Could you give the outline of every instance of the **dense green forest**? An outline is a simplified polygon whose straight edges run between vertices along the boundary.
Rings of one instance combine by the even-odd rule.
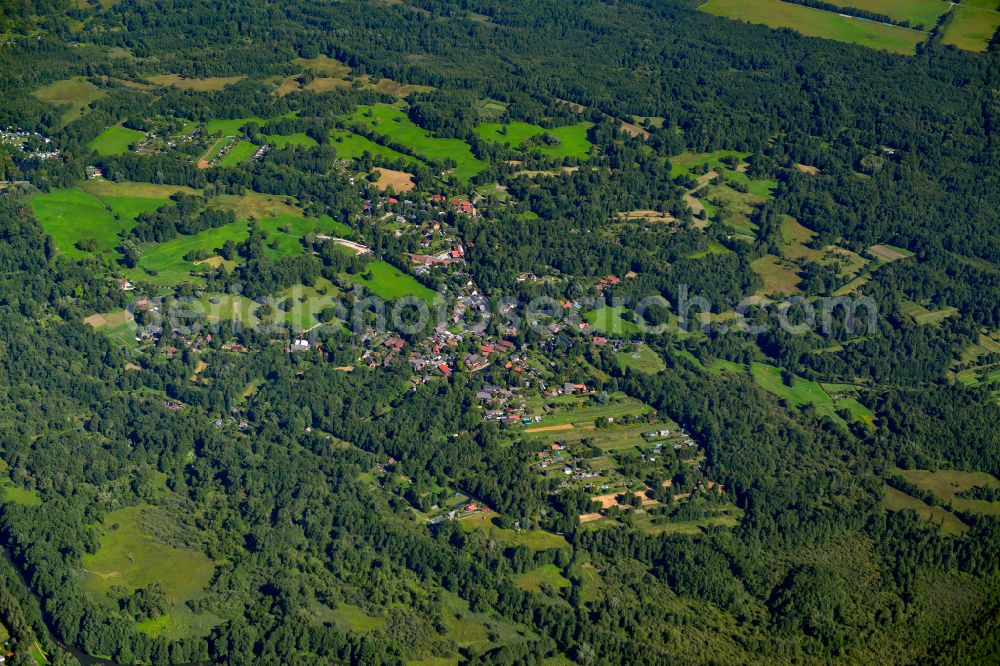
[[[306,2],[168,0],[0,3],[0,567],[0,620],[14,664],[361,664],[988,663],[995,659],[1000,603],[1000,76],[995,37],[983,53],[962,51],[932,35],[907,56],[711,16],[690,0]],[[712,307],[710,316],[686,316],[691,295]],[[813,310],[815,326],[774,326]]]

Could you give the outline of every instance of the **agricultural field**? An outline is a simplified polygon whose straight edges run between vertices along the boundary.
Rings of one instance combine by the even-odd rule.
[[[543,438],[555,436],[561,438],[574,429],[594,430],[597,419],[609,422],[624,416],[643,416],[655,411],[650,407],[639,401],[619,393],[610,394],[606,403],[583,396],[561,396],[552,399],[540,398],[528,404],[530,416],[540,416],[542,420],[524,425],[519,433]],[[550,411],[545,410],[546,405]]]
[[[1000,12],[996,12],[996,6],[992,10],[973,6],[966,6],[966,2],[952,7],[953,15],[944,31],[942,43],[971,51],[985,51],[991,39],[1000,27]]]
[[[846,8],[853,8],[865,10],[886,16],[898,22],[909,21],[910,27],[920,30],[929,31],[935,26],[940,16],[949,10],[949,4],[942,0],[827,0],[831,4]]]
[[[87,108],[91,103],[104,96],[104,92],[84,77],[77,76],[69,79],[57,81],[37,89],[33,94],[38,100],[60,107],[68,104],[68,109],[63,112],[61,119],[64,125],[85,115]]]
[[[100,155],[105,156],[119,155],[128,151],[131,145],[145,139],[145,133],[118,125],[115,125],[104,131],[88,144]]]
[[[113,312],[105,313],[98,313],[87,317],[84,321],[95,329],[100,331],[126,348],[133,348],[137,346],[135,338],[136,326],[134,318],[126,309]]]
[[[373,170],[379,175],[375,185],[383,191],[391,187],[395,193],[399,193],[411,191],[416,187],[413,181],[413,175],[407,172],[378,167]]]
[[[487,163],[474,157],[468,144],[460,139],[440,138],[413,123],[404,112],[395,106],[377,104],[370,106],[361,106],[347,119],[353,123],[363,123],[376,133],[408,147],[417,155],[430,161],[454,160],[457,165],[451,173],[460,181],[466,181],[487,167]]]
[[[585,159],[589,157],[592,147],[586,133],[594,123],[584,122],[548,129],[535,124],[516,121],[511,123],[484,123],[478,126],[475,131],[484,140],[504,144],[512,148],[520,148],[556,159],[567,157]],[[534,141],[529,147],[524,144],[530,140],[543,135],[548,135],[558,140],[556,145],[549,146],[538,140]]]
[[[825,38],[906,55],[913,55],[917,45],[926,40],[927,34],[916,30],[845,16],[840,14],[775,0],[709,0],[699,8],[713,15],[746,22],[765,25],[774,28],[789,28],[808,36]]]
[[[167,544],[152,532],[174,534],[181,529],[166,511],[147,505],[139,505],[116,510],[106,515],[98,528],[100,544],[96,553],[83,555],[84,588],[97,601],[102,601],[119,586],[129,592],[157,583],[161,585],[169,608],[168,619],[151,622],[146,628],[167,636],[181,636],[204,633],[219,620],[211,616],[194,614],[185,602],[198,598],[209,584],[214,572],[214,564],[203,552]]]
[[[357,277],[358,281],[377,296],[386,300],[392,300],[408,296],[412,296],[421,299],[429,305],[436,299],[437,293],[423,285],[412,276],[401,271],[387,262],[379,260],[367,265],[363,274]]]
[[[886,263],[896,261],[914,256],[914,253],[903,248],[887,244],[879,244],[868,247],[868,252],[878,261]]]

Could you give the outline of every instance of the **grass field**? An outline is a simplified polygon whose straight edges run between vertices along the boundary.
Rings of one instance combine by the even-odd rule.
[[[373,262],[365,267],[365,272],[358,278],[359,282],[377,296],[386,300],[391,300],[401,298],[405,296],[414,296],[430,304],[434,301],[437,295],[434,291],[423,285],[412,276],[401,271],[392,265],[380,260]]]
[[[182,89],[200,92],[205,92],[222,90],[226,86],[240,81],[247,77],[243,75],[225,77],[211,77],[202,79],[190,78],[186,78],[176,74],[163,74],[145,77],[147,80],[159,86],[166,86],[171,85]]]
[[[96,330],[100,330],[106,335],[125,347],[132,348],[137,346],[135,338],[136,325],[135,320],[131,313],[124,309],[107,313],[98,313],[88,316],[84,321]]]
[[[78,241],[93,239],[98,253],[107,252],[120,243],[119,232],[132,228],[136,216],[142,212],[151,212],[166,203],[167,198],[120,196],[110,195],[99,197],[76,187],[56,190],[32,196],[28,200],[45,232],[52,237],[60,253],[72,259],[79,259],[91,253],[76,247]]]
[[[51,83],[38,89],[33,92],[36,99],[58,106],[69,104],[69,108],[63,114],[61,120],[64,125],[84,115],[88,105],[104,96],[104,92],[85,78],[79,76]]]
[[[570,581],[563,576],[561,571],[555,564],[547,564],[515,576],[517,586],[523,590],[531,592],[541,592],[544,585],[545,586],[555,589],[567,588],[571,586]]]
[[[162,285],[176,285],[185,282],[200,282],[200,278],[190,275],[191,271],[206,270],[183,258],[191,250],[202,250],[213,251],[222,246],[227,239],[238,243],[243,241],[249,236],[247,222],[238,220],[221,227],[206,230],[195,235],[178,237],[166,242],[144,247],[138,268],[128,271],[128,277],[136,281],[144,281]]]
[[[938,326],[945,319],[959,314],[955,307],[948,307],[933,311],[918,303],[906,300],[901,300],[899,307],[900,312],[910,317],[918,324]]]
[[[704,165],[710,170],[718,171],[729,167],[722,162],[722,158],[733,157],[742,160],[749,156],[749,153],[729,150],[720,150],[708,153],[683,153],[670,158],[671,170],[671,177],[676,177],[683,174],[690,174],[693,167]]]
[[[219,160],[219,166],[236,166],[248,159],[255,153],[258,147],[254,144],[247,141],[240,140]]]
[[[989,502],[956,496],[975,487],[1000,489],[1000,481],[987,472],[970,472],[955,470],[903,470],[899,469],[894,472],[916,486],[932,493],[955,510],[963,512],[1000,516],[1000,502]]]
[[[304,133],[296,133],[288,135],[266,135],[267,142],[281,149],[291,146],[308,147],[314,147],[317,145],[316,141]]]
[[[421,160],[386,147],[372,141],[366,137],[348,131],[336,130],[331,133],[332,144],[336,151],[337,157],[341,159],[357,159],[367,152],[373,157],[379,157],[389,160],[396,161],[401,160],[416,164],[424,164]]]
[[[526,425],[521,432],[529,437],[551,438],[554,431],[561,440],[570,433],[559,430],[547,431],[543,429],[561,426],[573,426],[565,430],[571,431],[577,428],[593,430],[597,419],[607,420],[627,415],[644,415],[654,411],[648,405],[619,393],[610,395],[608,403],[593,402],[583,397],[567,396],[562,400],[548,401],[558,408],[546,414],[541,408],[542,402],[531,412],[540,415],[545,414],[539,422]]]
[[[939,17],[947,11],[949,7],[948,3],[941,0],[827,0],[831,4],[847,8],[862,9],[886,16],[900,22],[907,20],[914,29],[929,30],[934,27]]]
[[[798,286],[800,279],[795,267],[789,265],[776,256],[767,254],[751,262],[751,267],[763,280],[763,286],[757,290],[756,295],[780,294],[785,295],[792,295],[800,292]]]
[[[23,506],[40,506],[42,501],[37,491],[24,488],[15,484],[8,477],[3,477],[0,481],[0,489],[2,489],[4,498],[16,504]]]
[[[932,507],[917,499],[892,487],[885,486],[886,495],[883,501],[883,506],[889,511],[900,511],[909,510],[914,511],[917,515],[940,528],[943,535],[960,535],[969,530],[968,526],[951,513],[942,507]]]
[[[508,124],[494,123],[483,123],[476,128],[476,133],[485,140],[504,144],[513,148],[524,148],[557,159],[568,157],[587,159],[593,146],[587,137],[587,132],[594,123],[584,122],[548,129],[534,124],[517,121]],[[524,146],[525,142],[543,134],[547,134],[559,140],[558,145],[547,146],[540,142],[529,147]]]
[[[186,607],[185,602],[198,597],[210,582],[214,572],[214,564],[205,554],[199,551],[172,546],[155,539],[149,531],[151,527],[176,530],[177,524],[165,511],[146,505],[120,509],[107,514],[99,527],[100,545],[96,553],[83,555],[84,587],[90,595],[99,600],[115,586],[121,586],[130,592],[159,582],[171,607],[168,620],[159,622],[167,626],[157,626],[155,620],[148,628],[163,633],[173,634],[204,630],[216,622],[216,618],[197,616]]]
[[[363,123],[374,131],[412,149],[414,153],[428,160],[440,160],[453,159],[457,164],[452,173],[459,181],[467,181],[473,176],[488,167],[487,163],[474,157],[468,144],[460,139],[444,138],[435,137],[432,133],[414,124],[405,113],[395,106],[378,104],[370,106],[360,106],[348,120]]]
[[[145,138],[145,134],[140,131],[127,128],[120,125],[116,125],[107,129],[90,142],[89,146],[102,156],[118,155],[127,152],[131,145]]]
[[[517,530],[498,527],[491,522],[495,514],[487,513],[479,513],[473,516],[459,520],[459,524],[467,531],[482,531],[488,539],[502,543],[509,547],[523,546],[535,551],[539,551],[563,548],[569,545],[563,536],[537,529],[525,530]]]
[[[718,16],[778,28],[790,28],[804,35],[829,39],[907,55],[914,54],[917,45],[926,39],[926,34],[915,30],[845,16],[835,13],[774,0],[710,0],[699,8],[703,11]]]
[[[964,50],[975,51],[985,51],[991,39],[1000,26],[1000,13],[986,9],[973,6],[968,6],[964,3],[952,7],[953,16],[945,29],[942,42],[947,45],[953,45]]]
[[[384,623],[384,618],[378,618],[370,616],[360,608],[351,604],[341,603],[330,614],[335,624],[345,630],[359,634],[366,634],[379,627]]]
[[[629,309],[621,306],[606,306],[599,309],[588,312],[584,315],[587,322],[597,331],[614,336],[631,336],[639,333],[641,328],[635,323],[622,318]]]
[[[618,363],[623,369],[630,368],[638,372],[649,374],[654,374],[665,370],[665,364],[658,354],[645,345],[640,345],[636,350],[617,352],[616,357]]]

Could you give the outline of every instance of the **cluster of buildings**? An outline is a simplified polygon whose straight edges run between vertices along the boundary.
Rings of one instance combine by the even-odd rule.
[[[0,143],[13,145],[20,149],[28,158],[38,160],[54,159],[60,157],[61,153],[53,144],[51,139],[36,132],[31,132],[13,127],[9,127],[0,131]]]

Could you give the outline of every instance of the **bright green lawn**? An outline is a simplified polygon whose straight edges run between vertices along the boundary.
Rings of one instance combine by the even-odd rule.
[[[646,345],[642,345],[637,350],[619,352],[616,356],[618,363],[623,369],[630,368],[638,372],[649,374],[654,374],[660,372],[665,369],[665,365],[660,356]]]
[[[584,121],[576,124],[547,129],[539,125],[516,121],[507,124],[497,123],[482,123],[475,129],[476,133],[485,140],[504,144],[513,148],[522,147],[525,142],[534,137],[546,133],[560,140],[559,145],[547,146],[539,142],[530,149],[554,158],[571,157],[586,159],[590,154],[592,146],[586,135],[593,123]]]
[[[898,21],[909,21],[911,27],[927,30],[933,28],[939,18],[949,7],[948,3],[941,0],[826,0],[832,4],[842,7],[862,9],[889,17]]]
[[[221,227],[210,229],[191,236],[180,236],[164,243],[149,245],[144,248],[138,269],[130,270],[129,275],[131,279],[151,282],[156,284],[175,285],[186,281],[198,282],[201,280],[189,274],[194,270],[206,270],[182,258],[191,250],[204,250],[213,251],[222,246],[227,239],[239,243],[248,237],[248,227],[246,221],[236,221]]]
[[[110,196],[99,198],[76,188],[66,188],[32,196],[28,200],[45,232],[52,237],[60,253],[72,259],[78,259],[90,254],[75,247],[76,242],[85,239],[95,239],[98,253],[110,250],[120,243],[119,232],[131,229],[138,213],[154,211],[168,201],[164,198],[144,197],[124,197]]]
[[[255,153],[258,148],[255,144],[240,140],[219,160],[219,166],[236,166],[248,159]]]
[[[384,104],[378,104],[370,106],[361,106],[348,118],[352,122],[360,122],[366,124],[374,131],[410,148],[415,154],[432,161],[441,161],[450,158],[458,164],[452,172],[457,179],[465,181],[488,167],[487,163],[474,157],[468,144],[464,140],[449,138],[440,138],[413,123],[405,113],[396,107]]]
[[[616,307],[606,306],[599,309],[585,313],[585,320],[597,331],[615,336],[631,336],[639,333],[640,329],[638,325],[622,317],[628,310],[620,305]]]
[[[316,141],[304,133],[297,133],[289,135],[267,135],[266,138],[268,142],[279,148],[284,148],[290,145],[294,146],[313,147],[317,145]]]
[[[120,125],[116,125],[107,129],[90,142],[89,146],[102,156],[118,155],[127,152],[131,145],[146,138],[143,132],[127,128]]]
[[[412,276],[383,261],[379,260],[367,265],[362,275],[356,279],[378,297],[388,300],[392,300],[408,296],[414,296],[429,304],[433,302],[437,294],[432,290],[420,283]]]
[[[534,569],[515,576],[517,586],[526,591],[535,592],[540,592],[543,586],[559,589],[572,586],[570,581],[563,576],[561,570],[554,564],[545,564]]]
[[[335,131],[331,133],[332,144],[339,159],[357,159],[367,152],[373,157],[379,157],[392,161],[402,160],[416,164],[423,164],[419,159],[403,154],[374,142],[366,137],[346,131]]]

